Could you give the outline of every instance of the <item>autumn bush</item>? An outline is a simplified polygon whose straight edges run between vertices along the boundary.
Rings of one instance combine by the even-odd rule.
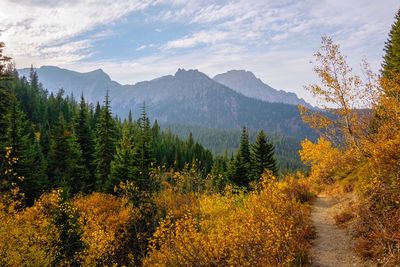
[[[128,244],[130,226],[137,220],[139,215],[137,209],[133,208],[126,199],[100,193],[94,193],[90,195],[78,197],[71,201],[63,201],[61,190],[56,190],[42,195],[32,207],[19,210],[10,208],[10,203],[0,203],[0,266],[69,266],[73,265],[90,266],[108,265],[130,263],[134,257]]]
[[[60,246],[60,231],[53,222],[51,214],[54,209],[59,207],[60,201],[59,192],[55,191],[54,192],[44,195],[38,200],[34,206],[21,211],[10,209],[4,203],[0,204],[0,266],[49,266],[56,261]]]
[[[400,92],[400,75],[398,74],[393,76],[389,79],[383,77],[380,82],[384,92],[381,97],[379,104],[375,109],[376,115],[379,119],[376,123],[380,126],[372,135],[372,142],[366,142],[365,145],[369,152],[368,161],[368,172],[360,180],[360,191],[363,197],[363,203],[359,211],[359,220],[356,226],[357,242],[357,251],[364,257],[377,260],[380,264],[387,265],[400,265],[400,168]]]
[[[335,182],[335,175],[338,167],[342,165],[342,153],[339,148],[335,148],[331,142],[321,137],[315,144],[309,140],[302,141],[301,145],[300,156],[303,162],[311,166],[309,178],[313,183],[317,185],[332,184]]]
[[[299,108],[304,120],[313,128],[320,132],[322,137],[315,143],[306,140],[302,142],[302,148],[300,155],[303,161],[311,166],[309,177],[310,182],[315,184],[314,188],[321,189],[326,189],[326,185],[341,186],[345,192],[355,191],[359,202],[357,206],[351,213],[343,214],[336,219],[341,223],[352,221],[351,226],[356,238],[356,251],[364,258],[386,266],[400,266],[400,125],[400,74],[397,70],[392,72],[387,70],[383,76],[374,75],[364,61],[364,68],[365,80],[351,73],[351,68],[347,65],[345,57],[340,53],[338,45],[334,44],[330,38],[323,38],[321,49],[316,54],[316,64],[314,70],[321,79],[321,83],[309,86],[308,89],[324,103],[325,112],[307,110],[306,108]]]
[[[189,208],[184,215],[179,214],[177,219],[173,211],[163,220],[151,239],[148,256],[144,261],[145,266],[189,266],[193,265],[206,266],[277,266],[300,265],[308,263],[308,239],[313,235],[309,217],[309,208],[295,199],[291,198],[281,188],[280,183],[267,173],[259,184],[259,190],[255,190],[248,194],[227,191],[225,194],[202,194],[198,196],[200,209],[200,214],[193,214]]]
[[[315,193],[314,193],[310,191],[310,182],[304,174],[300,172],[298,172],[293,174],[289,174],[284,177],[282,182],[278,184],[280,188],[286,196],[290,199],[294,199],[300,202],[301,203],[306,203],[310,201],[315,198]]]
[[[119,198],[111,195],[100,193],[94,193],[87,196],[79,197],[73,200],[72,204],[79,214],[79,224],[82,230],[81,240],[84,245],[84,249],[76,255],[83,266],[91,266],[106,265],[111,266],[115,264],[121,264],[129,262],[136,255],[131,255],[128,245],[130,227],[132,223],[139,219],[139,211],[132,206],[126,198]]]

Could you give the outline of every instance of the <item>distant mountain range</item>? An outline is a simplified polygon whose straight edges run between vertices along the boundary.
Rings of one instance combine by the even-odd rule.
[[[243,70],[231,70],[225,73],[216,75],[213,79],[218,82],[236,91],[237,92],[249,97],[259,99],[268,102],[284,103],[288,104],[299,105],[310,107],[312,106],[302,99],[297,97],[295,93],[275,89],[266,84],[260,79],[255,76],[252,72]]]
[[[140,82],[133,85],[122,85],[112,80],[105,72],[100,69],[91,72],[81,73],[51,66],[44,66],[36,70],[40,81],[49,91],[55,93],[62,87],[67,95],[73,94],[76,98],[83,94],[86,99],[93,103],[102,102],[107,90],[109,91],[113,112],[124,118],[131,109],[134,114],[138,115],[141,106],[145,103],[150,117],[157,120],[162,124],[188,124],[214,128],[237,128],[244,126],[254,129],[263,129],[267,131],[299,138],[308,137],[313,134],[309,127],[302,122],[296,104],[311,106],[302,99],[297,98],[295,94],[276,90],[265,84],[248,71],[231,71],[218,75],[213,79],[196,70],[188,70],[180,69],[173,75],[169,75],[148,81]],[[21,76],[29,76],[29,69],[17,70]]]

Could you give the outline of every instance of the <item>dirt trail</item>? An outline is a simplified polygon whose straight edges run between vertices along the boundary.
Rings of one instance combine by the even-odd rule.
[[[316,231],[316,238],[313,243],[312,255],[313,261],[312,266],[327,267],[350,266],[365,266],[353,253],[351,240],[349,235],[345,231],[338,228],[335,224],[333,217],[338,211],[340,208],[336,199],[326,196],[319,196],[315,201],[312,212],[312,218]]]

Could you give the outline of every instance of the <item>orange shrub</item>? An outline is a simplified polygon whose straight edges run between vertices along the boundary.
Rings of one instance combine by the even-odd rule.
[[[79,221],[82,231],[82,235],[81,239],[85,246],[84,250],[79,253],[78,257],[81,264],[85,266],[107,265],[111,265],[124,262],[135,256],[129,255],[129,251],[123,251],[127,243],[129,235],[129,228],[132,223],[139,218],[139,212],[129,204],[128,200],[124,198],[119,198],[111,195],[100,193],[94,193],[87,196],[79,197],[73,200],[73,205],[76,209],[79,215]]]
[[[337,177],[338,168],[343,168],[344,162],[345,164],[343,152],[333,146],[331,142],[323,138],[319,138],[316,144],[306,139],[300,143],[302,148],[299,152],[302,161],[307,164],[311,166],[309,178],[314,184],[321,186],[328,184],[333,184]]]
[[[313,199],[315,195],[314,194],[310,192],[309,185],[309,181],[307,181],[307,179],[302,173],[298,172],[298,173],[286,175],[283,179],[283,182],[279,183],[280,188],[289,199],[294,199],[302,203],[308,202],[312,200]]]
[[[211,195],[202,194],[199,198],[200,204],[200,217],[189,213],[178,218],[169,215],[159,226],[150,242],[148,257],[144,261],[144,266],[189,266],[193,265],[208,266],[286,266],[296,264],[303,264],[307,262],[308,240],[312,232],[309,217],[309,208],[292,199],[290,199],[279,189],[278,182],[273,179],[268,181],[268,177],[264,177],[260,192],[255,191],[247,195],[242,193],[236,194],[228,193],[224,195],[215,194]]]
[[[58,229],[53,223],[51,215],[53,209],[59,207],[60,201],[60,191],[54,191],[44,195],[31,207],[21,211],[12,211],[4,209],[5,205],[0,211],[0,266],[49,266],[53,264],[56,258],[60,243],[60,234]]]

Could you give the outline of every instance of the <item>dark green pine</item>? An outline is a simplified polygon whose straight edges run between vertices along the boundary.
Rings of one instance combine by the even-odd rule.
[[[88,180],[82,182],[85,184],[85,191],[88,192],[95,190],[95,169],[93,165],[93,143],[91,133],[90,123],[89,118],[89,108],[82,95],[79,107],[79,111],[76,119],[75,126],[75,131],[77,142],[82,152],[82,162],[83,164],[89,172]]]
[[[384,77],[392,73],[396,73],[400,72],[400,8],[395,17],[395,21],[393,24],[389,34],[389,37],[385,44],[384,51],[385,53],[382,66],[382,73]]]
[[[41,148],[39,141],[35,138],[33,145],[31,147],[29,155],[30,162],[30,166],[29,175],[25,176],[25,177],[22,183],[21,188],[25,195],[26,202],[28,206],[32,205],[36,199],[37,199],[48,189],[49,185],[48,177],[46,172],[47,170],[47,166],[46,161]]]
[[[9,126],[8,114],[11,104],[12,97],[10,92],[7,88],[8,81],[12,78],[7,71],[7,64],[9,61],[11,59],[3,55],[3,48],[5,47],[4,43],[0,42],[0,149],[3,150],[4,148],[5,142],[7,138],[6,134],[6,130]]]
[[[104,105],[101,111],[96,125],[95,140],[95,158],[94,160],[96,168],[96,182],[98,190],[104,190],[107,182],[111,171],[111,161],[113,160],[115,151],[117,131],[114,119],[112,117],[109,96],[107,91],[104,103]]]
[[[250,152],[248,132],[246,128],[247,127],[243,127],[242,132],[240,144],[238,153],[237,154],[234,163],[235,168],[233,174],[232,180],[236,185],[244,187],[248,187],[250,180]]]
[[[271,170],[275,176],[278,174],[278,170],[276,161],[274,155],[274,148],[273,144],[269,142],[264,132],[265,131],[260,131],[257,136],[255,144],[252,147],[252,179],[255,180],[259,179],[262,173],[266,170]]]
[[[135,149],[133,138],[130,131],[130,127],[129,123],[124,123],[122,130],[122,136],[117,146],[113,161],[111,163],[111,173],[110,178],[107,182],[106,187],[106,192],[113,192],[113,188],[121,182],[130,181],[135,181],[136,177],[138,177],[138,172],[136,159],[135,154],[136,150]]]
[[[19,187],[24,179],[18,179],[18,177],[26,177],[30,175],[31,169],[30,159],[29,154],[31,148],[30,145],[30,137],[31,133],[29,130],[28,124],[25,118],[25,114],[21,110],[18,102],[15,96],[12,96],[10,110],[8,116],[8,127],[6,131],[6,140],[5,145],[11,148],[10,157],[11,159],[15,158],[16,159],[11,165],[12,173],[18,174],[16,176],[10,177],[9,183],[16,183]]]
[[[85,186],[84,182],[87,178],[88,172],[83,164],[82,155],[74,133],[68,129],[62,113],[60,113],[59,118],[54,129],[50,147],[48,164],[50,183],[52,187],[62,187],[66,196],[71,196],[76,193],[83,191]]]
[[[137,138],[136,155],[136,159],[138,171],[138,176],[136,179],[136,183],[141,191],[151,192],[155,190],[155,184],[150,175],[154,162],[152,147],[152,131],[150,127],[150,123],[146,113],[145,106],[143,106],[141,116],[138,121],[139,126],[139,130]]]

